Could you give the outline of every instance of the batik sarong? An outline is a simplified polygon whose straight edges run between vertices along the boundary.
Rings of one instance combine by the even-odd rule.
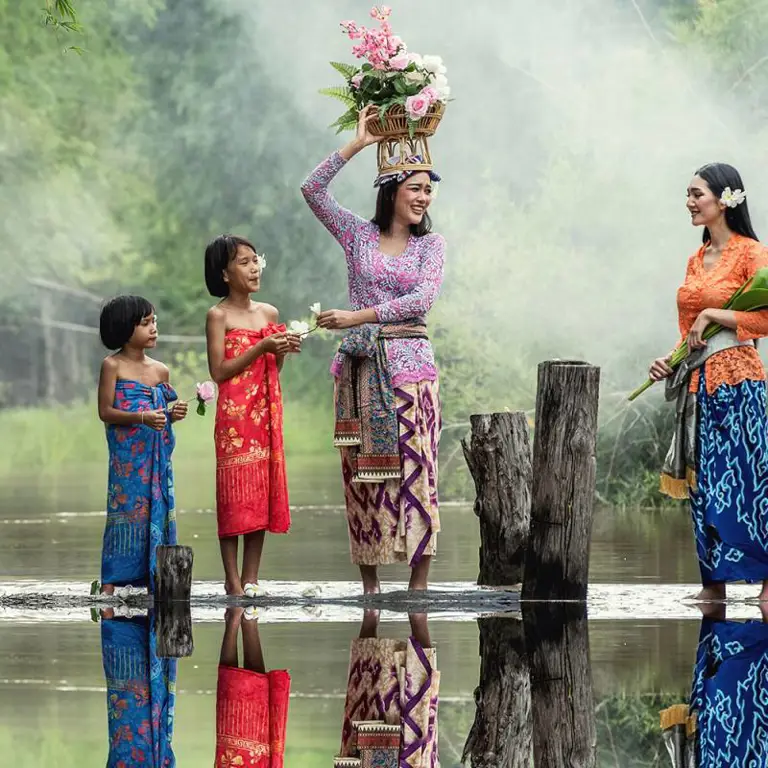
[[[217,521],[219,538],[235,536],[262,530],[274,533],[286,533],[290,526],[290,521],[283,440],[283,410],[276,356],[270,354],[260,356],[244,371],[219,385],[215,428]],[[237,357],[269,335],[286,330],[282,325],[270,324],[262,330],[236,329],[228,331],[225,338],[225,359]]]
[[[218,671],[216,710],[216,753],[215,768],[231,768],[235,766],[252,766],[256,768],[283,768],[290,689],[290,674],[285,670],[274,670],[265,674],[241,668],[220,665]]]
[[[765,699],[768,688],[768,625],[761,622],[732,622],[703,619],[701,630],[691,698],[691,709],[696,721],[696,765],[706,768],[762,768],[768,765],[768,704]]]
[[[171,768],[176,764],[172,748],[177,660],[173,659],[159,659],[156,654],[155,634],[150,620],[146,616],[130,619],[116,618],[102,621],[101,628],[103,665],[106,679],[109,744],[107,768],[126,768],[131,765],[146,768]]]
[[[436,649],[422,647],[413,636],[406,641],[390,639],[367,638],[354,640],[351,647],[340,756],[348,757],[357,755],[357,723],[378,721],[400,727],[399,765],[414,768],[439,768],[438,737],[438,709],[440,673],[436,668]]]
[[[176,545],[176,526],[173,476],[171,460],[175,439],[167,409],[169,402],[177,399],[174,389],[165,383],[151,387],[136,381],[119,380],[116,385],[114,408],[134,412],[164,409],[168,418],[165,427],[161,432],[142,425],[121,426],[108,425],[106,431],[109,454],[109,474],[106,524],[103,542],[101,578],[103,584],[145,586],[154,591],[157,545]]]
[[[341,449],[342,467],[352,563],[376,565],[405,561],[413,567],[423,555],[435,555],[437,537],[440,527],[437,486],[438,480],[437,456],[441,425],[438,381],[423,381],[395,387],[396,404],[399,433],[399,450],[402,472],[401,479],[389,480],[379,483],[354,483],[355,456],[346,449]]]
[[[697,490],[691,493],[691,506],[697,550],[703,584],[744,580],[752,582],[768,579],[768,418],[766,414],[766,385],[764,381],[744,381],[736,386],[722,385],[711,394],[707,394],[704,370],[702,370],[697,394],[698,406],[697,447]]]

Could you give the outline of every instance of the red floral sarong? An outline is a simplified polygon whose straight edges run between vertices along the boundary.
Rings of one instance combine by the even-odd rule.
[[[241,373],[220,384],[217,403],[215,438],[217,466],[216,483],[218,537],[223,538],[264,530],[274,533],[286,533],[290,524],[283,440],[283,411],[277,361],[275,355],[267,354],[259,357]],[[225,335],[225,359],[236,358],[265,337],[286,330],[284,325],[270,324],[261,330],[231,329]]]
[[[254,766],[258,768],[283,768],[290,688],[290,674],[285,670],[275,670],[264,674],[240,668],[219,665],[216,710],[216,768],[234,768],[238,766]]]

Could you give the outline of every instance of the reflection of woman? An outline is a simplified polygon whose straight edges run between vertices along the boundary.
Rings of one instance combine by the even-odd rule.
[[[377,638],[378,611],[366,611],[359,638],[352,641],[340,756],[353,757],[361,750],[377,748],[396,760],[390,763],[380,754],[381,765],[410,766],[414,768],[439,768],[438,743],[438,701],[440,673],[436,668],[436,651],[431,645],[426,614],[409,614],[412,636],[406,641]],[[375,722],[386,724],[389,728],[377,728]]]
[[[151,618],[141,617],[129,619],[105,617],[101,626],[103,664],[106,677],[109,743],[108,768],[120,768],[140,765],[146,768],[170,768],[176,764],[171,744],[174,719],[176,660],[157,658],[155,647],[155,639]]]
[[[302,185],[302,192],[315,215],[339,242],[346,255],[351,310],[329,310],[318,315],[318,326],[347,331],[332,368],[336,381],[336,444],[341,450],[352,561],[359,565],[365,592],[379,591],[377,565],[406,560],[412,569],[410,588],[426,590],[431,557],[436,552],[436,535],[440,528],[437,497],[437,449],[441,427],[437,371],[425,320],[442,284],[445,242],[439,234],[430,233],[431,223],[427,212],[438,175],[417,156],[397,159],[406,165],[397,172],[381,173],[374,184],[379,188],[374,220],[365,220],[340,206],[327,189],[331,181],[354,155],[377,140],[366,126],[377,115],[368,108],[361,113],[356,138],[317,167]]]
[[[216,708],[216,768],[234,768],[238,766],[255,766],[259,768],[283,768],[290,687],[290,675],[285,669],[266,673],[257,622],[247,617],[243,620],[244,611],[240,608],[228,608],[225,617],[225,631],[222,643],[218,676]],[[243,633],[243,667],[239,668],[237,643],[238,629]]]
[[[757,768],[768,765],[768,710],[766,706],[766,693],[768,689],[768,624],[752,621],[744,623],[703,619],[700,635],[691,701],[691,711],[695,713],[697,765],[706,768],[720,766],[731,768]]]
[[[753,340],[768,334],[768,310],[741,312],[721,309],[737,289],[759,269],[768,266],[768,250],[756,240],[745,198],[733,192],[743,190],[742,179],[734,167],[719,163],[703,166],[688,186],[687,203],[693,225],[704,227],[703,246],[689,259],[685,280],[677,295],[680,331],[693,353],[667,385],[667,396],[677,400],[676,436],[664,466],[661,489],[673,497],[690,498],[703,587],[700,599],[724,599],[727,581],[763,581],[760,599],[768,599],[768,419],[766,415],[766,374]],[[654,381],[672,376],[668,357],[656,359],[649,370]],[[708,323],[718,323],[725,329],[707,342],[701,338]]]

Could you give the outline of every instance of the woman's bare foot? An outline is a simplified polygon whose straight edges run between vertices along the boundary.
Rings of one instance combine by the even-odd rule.
[[[115,586],[112,584],[103,584],[100,591],[102,595],[106,595],[113,596],[115,591]]]
[[[768,580],[764,580],[762,584],[762,588],[760,593],[758,596],[758,600],[760,603],[764,603],[768,602]]]
[[[420,560],[412,567],[408,590],[411,591],[424,591],[428,589],[428,582],[429,570],[431,562],[431,556],[422,556]]]
[[[245,593],[240,582],[239,581],[234,583],[232,582],[226,581],[224,585],[226,594],[229,596],[244,596]]]
[[[719,583],[721,584],[711,584],[707,586],[704,586],[694,599],[698,601],[722,601],[726,599],[726,591],[725,584]]]
[[[225,623],[229,625],[239,625],[243,616],[244,608],[236,606],[226,607],[225,614]]]

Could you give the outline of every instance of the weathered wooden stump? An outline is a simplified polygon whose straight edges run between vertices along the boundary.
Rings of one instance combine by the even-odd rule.
[[[536,768],[593,768],[596,764],[596,728],[590,667],[588,629],[585,603],[537,603],[523,605],[525,641],[530,667],[531,693],[531,707],[533,718],[533,743]]]
[[[155,592],[153,596],[155,604],[181,601],[188,603],[191,595],[193,556],[192,548],[185,546],[166,546],[162,545],[157,547],[157,561],[155,581]]]
[[[529,768],[531,764],[532,741],[531,694],[528,662],[525,652],[524,632],[522,622],[505,618],[479,618],[481,663],[480,682],[475,692],[476,716],[463,750],[462,763],[470,757],[472,768]]]
[[[533,459],[533,488],[530,523],[530,534],[526,556],[522,599],[555,600],[586,600],[596,472],[596,444],[600,369],[583,362],[549,361],[539,364]]]
[[[194,649],[190,606],[188,602],[166,602],[154,604],[154,616],[156,640],[156,651],[159,658],[178,658],[191,656]]]
[[[462,440],[464,455],[475,483],[476,495],[474,510],[480,521],[481,542],[478,584],[493,586],[509,586],[521,583],[523,579],[525,555],[528,542],[531,495],[531,453],[528,421],[522,412],[471,415],[471,441]]]

